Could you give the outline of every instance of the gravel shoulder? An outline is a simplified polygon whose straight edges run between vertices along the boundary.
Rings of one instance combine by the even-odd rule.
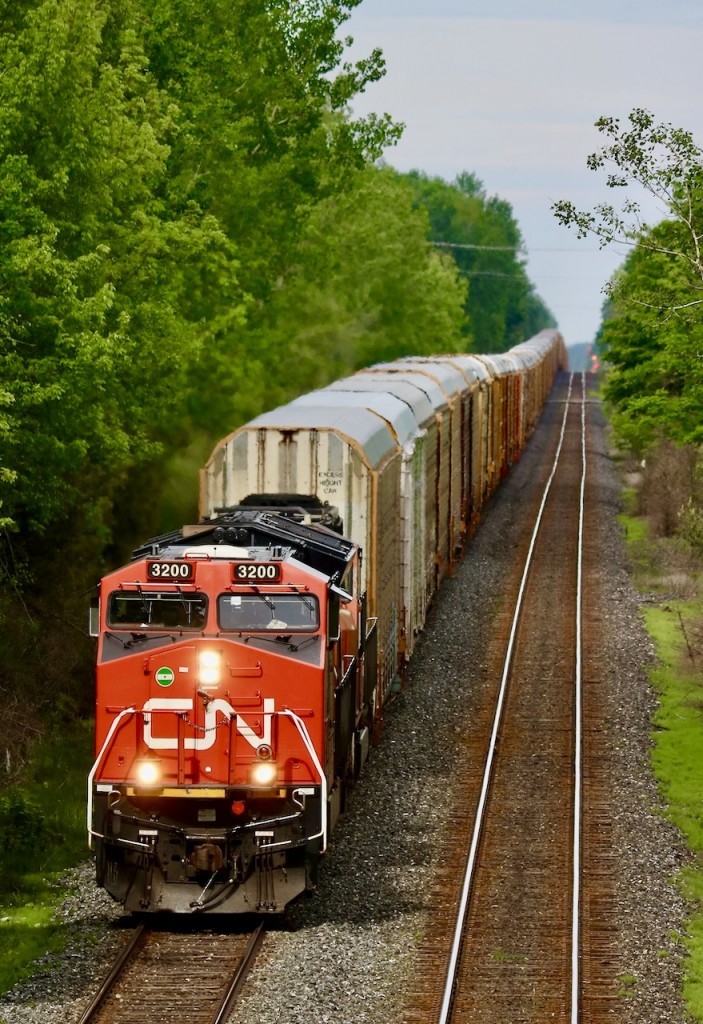
[[[266,1024],[276,1018],[290,1024],[385,1024],[403,1019],[404,995],[428,921],[434,874],[441,862],[443,838],[451,809],[457,742],[484,694],[487,648],[520,523],[520,510],[548,442],[541,424],[523,456],[486,508],[483,522],[455,576],[447,581],[435,600],[403,690],[387,711],[382,739],[353,794],[347,813],[337,827],[315,896],[293,905],[284,924],[267,935],[263,956],[250,979],[236,1016],[252,1024]],[[632,588],[619,524],[620,483],[606,448],[605,425],[599,420],[590,466],[600,491],[602,510],[598,530],[603,569],[603,670],[610,679],[608,713],[613,745],[614,850],[618,864],[619,974],[632,978],[613,1018],[624,1024],[682,1023],[686,1020],[680,996],[682,949],[676,938],[684,927],[686,908],[671,878],[684,857],[679,837],[667,822],[649,769],[650,719],[656,702],[645,675],[654,655],[638,609],[644,598]],[[70,874],[71,894],[59,912],[71,938],[64,956],[42,960],[33,979],[0,998],[0,1020],[8,1024],[71,1024],[78,1020],[92,989],[124,934],[121,910],[93,886],[91,865],[83,865]]]

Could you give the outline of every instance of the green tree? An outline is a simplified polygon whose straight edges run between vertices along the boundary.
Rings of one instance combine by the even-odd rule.
[[[620,292],[620,299],[659,313],[683,312],[700,306],[703,301],[696,293],[703,278],[703,255],[701,249],[703,238],[703,152],[689,132],[664,123],[657,124],[650,112],[636,107],[628,117],[629,126],[623,126],[618,118],[602,117],[594,124],[609,142],[587,158],[587,167],[596,171],[607,169],[606,183],[608,188],[625,192],[619,207],[611,203],[600,203],[591,211],[578,211],[572,202],[564,200],[554,203],[553,210],[559,222],[576,230],[578,238],[594,235],[602,246],[614,243],[637,247],[658,258],[657,268],[664,271],[662,278],[651,274],[646,292]],[[663,210],[670,226],[655,230],[643,219],[642,200],[645,194],[654,199],[658,213]],[[617,277],[615,284],[621,285],[624,279]]]
[[[318,202],[300,238],[296,262],[284,284],[271,300],[273,349],[278,353],[274,380],[269,380],[271,401],[283,401],[300,391],[319,387],[362,366],[403,356],[461,348],[465,286],[450,258],[427,243],[427,220],[424,212],[413,208],[413,194],[406,181],[392,170],[369,167],[357,174],[353,189]]]
[[[353,189],[358,172],[398,136],[400,129],[386,116],[352,120],[346,113],[349,101],[384,72],[379,51],[353,65],[342,60],[347,43],[338,32],[358,0],[276,0],[262,5],[258,0],[218,0],[206,6],[196,0],[143,0],[151,18],[146,40],[150,66],[161,86],[179,105],[178,131],[168,160],[170,201],[176,205],[192,202],[212,214],[238,249],[240,282],[248,298],[246,325],[227,323],[230,306],[227,296],[209,296],[207,318],[218,326],[192,372],[190,410],[194,425],[215,435],[259,411],[288,352],[276,322],[279,294],[300,271],[299,244],[317,204]],[[211,394],[216,380],[219,394]]]
[[[451,254],[461,275],[468,283],[464,329],[465,341],[475,352],[501,352],[555,321],[534,291],[525,269],[523,239],[509,203],[499,198],[487,196],[483,184],[473,173],[462,172],[451,185],[438,177],[431,178],[414,170],[408,176],[416,194],[416,203],[428,212],[431,240]]]
[[[700,444],[703,439],[700,418],[703,396],[703,361],[700,357],[703,326],[701,290],[703,267],[700,244],[703,239],[703,153],[689,132],[656,122],[650,113],[639,108],[632,111],[625,126],[617,118],[603,117],[595,124],[608,141],[602,149],[588,157],[587,166],[596,171],[607,168],[607,187],[624,192],[621,204],[601,203],[591,211],[579,211],[570,201],[559,201],[553,208],[559,222],[577,231],[578,238],[594,234],[602,246],[615,242],[631,246],[632,252],[609,284],[609,300],[599,346],[610,367],[604,393],[614,408],[614,422],[620,438],[635,452],[642,455],[662,434],[681,444]],[[654,226],[647,225],[642,214],[642,197],[647,193],[669,216]]]
[[[217,287],[234,298],[231,248],[214,219],[203,215],[194,204],[175,213],[162,200],[169,137],[173,133],[172,112],[145,69],[145,58],[134,30],[135,4],[104,0],[48,0],[24,6],[24,16],[0,21],[6,64],[0,82],[0,374],[5,442],[3,513],[23,534],[39,531],[80,511],[94,530],[101,528],[112,489],[134,465],[154,456],[159,438],[176,420],[180,370],[190,361],[199,342],[200,324],[183,313],[181,297]],[[198,258],[198,289],[191,261]]]
[[[124,498],[128,478],[160,457],[165,440],[181,437],[184,379],[213,327],[202,318],[209,293],[227,297],[230,318],[242,307],[234,248],[213,217],[191,201],[177,207],[167,199],[167,161],[177,126],[177,108],[150,76],[139,37],[140,9],[136,0],[29,0],[0,7],[0,44],[4,56],[0,87],[0,476],[0,693],[3,705],[21,709],[6,742],[20,745],[33,730],[20,723],[38,707],[58,713],[69,693],[72,713],[89,712],[92,646],[83,636],[88,589],[99,578],[102,551],[115,526],[148,520],[144,512],[161,487],[161,473],[152,472],[147,486]]]

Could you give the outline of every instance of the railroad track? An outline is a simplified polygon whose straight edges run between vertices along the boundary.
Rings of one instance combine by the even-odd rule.
[[[612,975],[614,933],[610,920],[607,783],[600,730],[597,661],[589,648],[597,633],[597,596],[591,593],[598,566],[597,556],[584,541],[592,515],[587,469],[588,407],[584,377],[570,378],[568,391],[549,407],[555,419],[555,455],[534,512],[534,527],[521,541],[512,604],[501,612],[489,655],[495,688],[469,735],[443,870],[434,901],[442,915],[430,923],[405,1024],[506,1024],[566,1021],[575,1024],[599,1024],[612,1018],[616,989]]]
[[[180,1024],[223,1024],[228,1019],[244,980],[254,961],[263,938],[263,921],[251,932],[237,934],[193,931],[178,923],[179,930],[158,930],[144,924],[137,927],[113,964],[101,986],[82,1016],[79,1024],[143,1024],[147,1022],[176,1021]]]

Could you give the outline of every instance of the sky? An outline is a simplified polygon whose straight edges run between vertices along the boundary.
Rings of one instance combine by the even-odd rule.
[[[406,125],[401,142],[384,153],[384,160],[401,171],[416,170],[451,181],[463,170],[477,174],[489,194],[509,201],[526,246],[528,277],[556,319],[568,345],[592,341],[600,325],[605,285],[626,254],[625,248],[600,249],[595,239],[577,240],[575,232],[559,225],[551,210],[552,203],[566,198],[583,210],[621,198],[605,185],[606,173],[588,170],[585,159],[606,141],[593,125],[600,116],[615,116],[627,124],[627,115],[637,106],[649,110],[657,120],[689,131],[703,146],[703,6],[696,0],[397,0],[363,0],[342,30],[355,40],[347,55],[355,59],[380,46],[387,64],[387,75],[353,102],[354,115],[387,112]],[[651,224],[661,215],[652,203],[642,203]]]

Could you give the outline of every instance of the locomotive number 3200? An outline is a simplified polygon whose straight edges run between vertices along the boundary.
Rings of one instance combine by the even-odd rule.
[[[190,580],[194,577],[193,564],[184,562],[149,562],[147,565],[147,575],[149,579],[160,579],[167,580],[171,579],[186,580]]]
[[[272,563],[239,563],[233,566],[233,579],[240,582],[263,581],[271,581],[280,579],[280,565]]]

